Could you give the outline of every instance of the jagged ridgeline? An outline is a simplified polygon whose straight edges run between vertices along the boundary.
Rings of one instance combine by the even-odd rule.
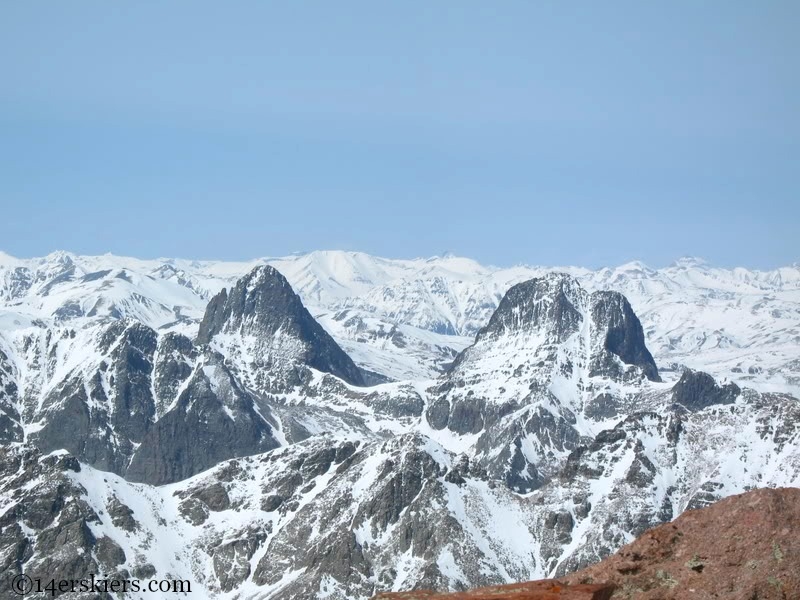
[[[510,287],[469,345],[436,377],[364,385],[373,380],[314,317],[278,270],[261,264],[209,300],[195,336],[149,326],[145,320],[109,314],[89,316],[79,306],[74,317],[22,324],[0,343],[0,571],[45,578],[74,578],[94,573],[191,579],[204,597],[367,599],[380,590],[420,588],[454,590],[565,574],[603,558],[652,525],[670,520],[685,510],[752,487],[800,484],[800,406],[795,398],[717,382],[711,375],[686,369],[676,383],[662,382],[639,319],[626,296],[614,291],[586,291],[573,275],[551,272]],[[34,284],[18,274],[16,283],[27,291]],[[402,329],[379,339],[395,344]]]

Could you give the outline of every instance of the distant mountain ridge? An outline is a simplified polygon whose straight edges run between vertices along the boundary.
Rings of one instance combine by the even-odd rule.
[[[576,267],[553,268],[520,266],[502,269],[487,267],[469,259],[451,256],[409,260],[390,260],[355,252],[323,251],[243,262],[197,261],[174,259],[143,260],[112,256],[83,257],[60,251],[39,259],[17,259],[0,254],[0,330],[23,326],[36,318],[65,323],[76,318],[133,318],[158,330],[173,330],[194,338],[208,301],[223,288],[229,288],[256,265],[270,264],[283,274],[317,320],[361,368],[396,380],[436,376],[487,322],[510,286],[552,272],[566,272],[576,276],[586,290],[615,290],[626,296],[642,323],[649,348],[666,377],[674,365],[684,365],[766,391],[786,391],[800,395],[800,364],[794,350],[800,339],[800,269],[797,265],[766,271],[715,268],[698,259],[680,259],[668,268],[652,269],[638,262],[593,271]]]
[[[597,561],[649,528],[690,509],[754,487],[800,486],[800,402],[796,397],[744,385],[791,387],[792,342],[796,291],[739,284],[696,265],[665,275],[630,266],[613,276],[639,296],[595,288],[610,276],[593,272],[498,272],[455,257],[422,261],[389,261],[345,253],[287,258],[279,267],[257,263],[235,278],[230,265],[114,264],[115,258],[86,259],[62,254],[2,271],[3,307],[0,314],[0,567],[3,572],[63,578],[93,572],[192,578],[205,597],[280,600],[292,598],[365,599],[382,590],[421,588],[451,590],[566,574]],[[740,368],[736,382],[667,362],[650,352],[650,343],[665,344],[703,362],[692,327],[711,318],[720,306],[745,319],[718,329],[713,347]],[[640,320],[638,305],[650,310],[650,321]],[[305,285],[304,295],[294,291],[291,277]],[[478,335],[458,335],[470,322]],[[669,321],[685,314],[694,324]],[[334,264],[339,278],[324,277]]]

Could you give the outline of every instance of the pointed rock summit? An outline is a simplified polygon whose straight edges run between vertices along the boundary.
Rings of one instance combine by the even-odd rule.
[[[563,342],[580,328],[581,314],[578,309],[584,301],[585,293],[574,278],[566,274],[556,273],[522,282],[511,287],[505,295],[487,325],[479,333],[476,341],[522,332],[543,334],[544,341],[554,343]]]
[[[565,456],[578,447],[586,430],[581,428],[577,414],[592,419],[603,419],[620,415],[645,380],[658,380],[657,368],[645,344],[642,326],[625,297],[617,292],[588,292],[569,274],[555,273],[514,285],[505,295],[487,325],[478,333],[475,343],[457,357],[451,370],[434,391],[425,414],[429,425],[436,430],[448,429],[458,435],[476,435],[475,454],[478,462],[493,478],[504,481],[508,487],[522,493],[538,488],[558,471],[558,456]]]
[[[362,374],[352,360],[312,316],[283,275],[271,266],[264,265],[257,267],[238,281],[229,294],[225,288],[210,301],[199,329],[197,344],[213,344],[218,341],[220,347],[231,346],[231,340],[235,339],[234,345],[246,350],[247,358],[261,365],[273,368],[299,363],[323,372],[330,373],[353,385],[364,385]]]
[[[582,288],[574,277],[564,273],[555,273],[517,284],[508,290],[489,322],[477,335],[475,345],[467,349],[456,359],[454,366],[470,362],[471,357],[486,354],[480,350],[507,344],[509,339],[517,339],[513,344],[513,352],[517,357],[522,349],[534,352],[538,364],[543,367],[557,358],[559,346],[571,342],[584,344],[582,350],[591,371],[588,375],[606,375],[613,378],[621,377],[622,371],[616,359],[627,365],[639,367],[646,378],[655,381],[659,380],[657,367],[645,343],[643,328],[625,296],[617,292],[607,291],[588,293]]]

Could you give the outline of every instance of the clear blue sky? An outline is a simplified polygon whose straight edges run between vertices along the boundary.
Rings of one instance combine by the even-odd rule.
[[[800,2],[529,2],[441,2],[2,2],[0,13],[0,249],[18,256],[42,255],[58,248],[84,253],[235,259],[319,249],[352,249],[393,257],[425,256],[450,251],[502,266],[517,263],[604,265],[639,259],[659,267],[684,254],[701,256],[716,264],[773,267],[800,259]]]

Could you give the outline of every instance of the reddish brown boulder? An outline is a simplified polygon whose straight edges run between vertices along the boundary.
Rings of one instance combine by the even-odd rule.
[[[613,585],[593,584],[583,584],[567,585],[562,582],[554,580],[540,580],[532,582],[482,588],[469,591],[443,594],[438,594],[428,591],[389,593],[380,594],[372,600],[609,600],[614,589]]]
[[[783,488],[779,489],[761,489],[724,499],[706,508],[685,512],[673,522],[650,530],[606,560],[566,577],[567,582],[611,582],[617,585],[613,599],[648,600],[716,599],[743,600],[800,600],[800,488]]]

